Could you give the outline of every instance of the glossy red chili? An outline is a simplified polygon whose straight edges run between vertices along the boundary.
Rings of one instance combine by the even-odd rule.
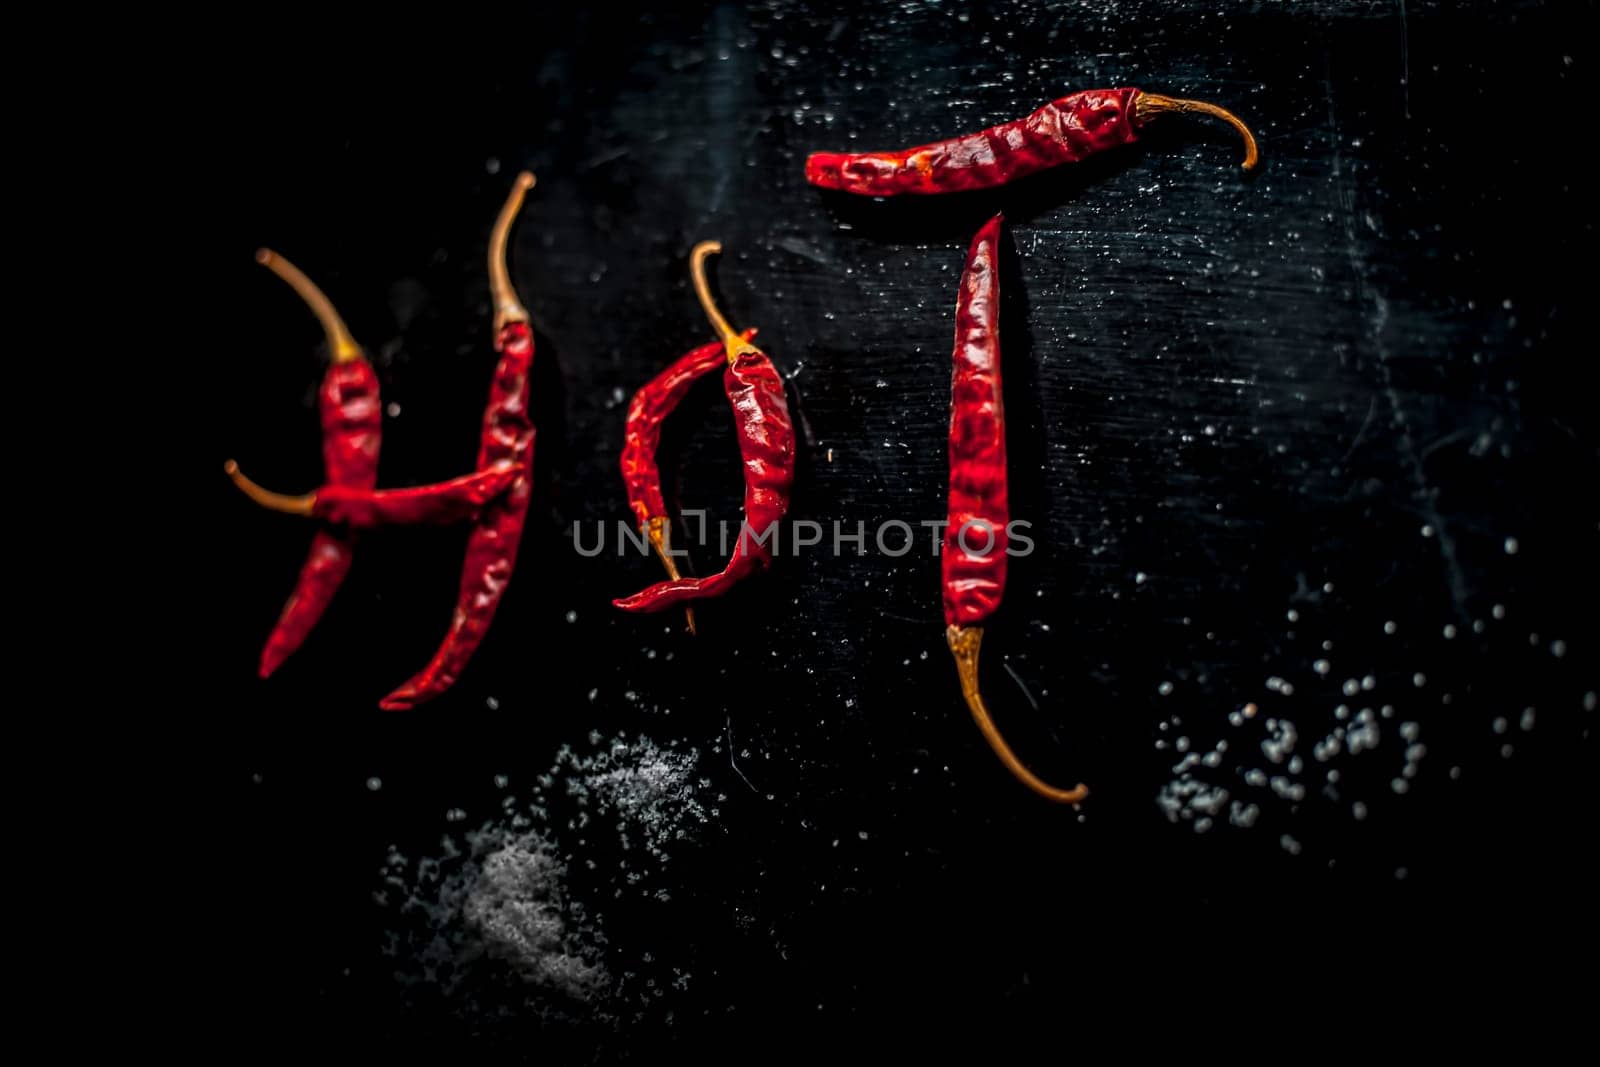
[[[510,230],[527,192],[534,184],[533,174],[520,174],[497,219],[490,241],[489,270],[495,309],[495,346],[499,354],[482,425],[477,463],[480,471],[502,463],[514,463],[518,470],[507,492],[484,508],[469,535],[455,610],[445,636],[430,663],[379,703],[386,710],[405,710],[440,696],[454,684],[485,637],[512,575],[531,497],[535,431],[529,408],[529,380],[535,348],[527,314],[510,281],[506,251]]]
[[[392,525],[445,524],[476,518],[483,507],[507,490],[523,468],[507,461],[442,483],[390,490],[361,489],[331,484],[303,496],[290,496],[266,490],[245,476],[234,461],[228,460],[224,469],[243,492],[258,504],[271,510],[320,519],[333,524],[358,528]]]
[[[722,572],[702,578],[682,578],[661,582],[613,603],[624,611],[653,613],[683,602],[723,595],[745,576],[769,567],[779,523],[787,511],[794,473],[795,443],[783,383],[766,354],[734,331],[713,303],[705,275],[704,259],[722,250],[717,242],[703,242],[691,253],[691,270],[698,298],[721,340],[727,362],[723,385],[734,414],[745,477],[744,521],[732,556]]]
[[[1245,143],[1244,170],[1254,169],[1259,157],[1254,135],[1236,115],[1210,103],[1166,97],[1131,88],[1080,91],[1052,101],[1026,117],[966,135],[898,151],[841,154],[813,153],[806,161],[806,180],[818,187],[866,196],[927,195],[991,188],[1137,140],[1138,129],[1162,114],[1193,113],[1219,117],[1237,129]]]
[[[255,258],[289,284],[311,309],[323,327],[332,358],[318,393],[325,475],[328,485],[368,491],[376,485],[381,437],[380,387],[375,373],[326,295],[290,262],[265,248]],[[267,678],[305,641],[341,586],[353,563],[354,533],[348,530],[318,528],[293,590],[261,652],[258,675]]]
[[[620,464],[628,498],[639,524],[672,580],[680,577],[670,543],[670,520],[662,490],[656,456],[663,424],[696,381],[727,362],[723,341],[712,341],[681,356],[637,391],[628,409]],[[690,633],[696,630],[693,608],[685,608]],[[748,342],[758,331],[748,328],[741,336]]]
[[[1006,584],[1009,512],[1004,410],[1001,371],[999,258],[1003,219],[997,214],[976,234],[966,259],[958,297],[953,365],[949,458],[950,472],[947,524],[941,554],[944,611],[949,645],[956,662],[963,695],[982,734],[1010,773],[1038,795],[1057,802],[1076,803],[1088,795],[1083,784],[1067,791],[1043,782],[1016,757],[993,722],[980,693],[978,664],[983,632],[981,624],[1000,607]]]

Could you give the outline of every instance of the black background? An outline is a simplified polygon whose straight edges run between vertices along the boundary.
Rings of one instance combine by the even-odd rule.
[[[331,43],[263,30],[173,92],[224,106],[190,182],[215,255],[197,264],[230,347],[207,371],[197,470],[214,559],[186,720],[208,775],[191,916],[206,933],[199,973],[227,1010],[205,1016],[228,1039],[479,1042],[607,1059],[760,1019],[775,1030],[936,1020],[944,1029],[1031,1018],[1072,1033],[1104,1002],[1145,1005],[1160,1018],[1206,1003],[1223,1030],[1283,1003],[1326,1019],[1418,988],[1459,998],[1537,987],[1533,947],[1589,945],[1595,635],[1597,468],[1580,263],[1593,237],[1587,176],[1571,165],[1574,106],[1594,90],[1584,5],[1401,3],[688,5],[638,16],[589,5],[485,28],[474,50]],[[724,241],[714,282],[735,325],[755,325],[785,378],[802,443],[793,517],[855,525],[942,517],[954,282],[971,232],[996,209],[1011,223],[1004,327],[1014,515],[1034,522],[1040,551],[1018,565],[986,644],[986,691],[1013,743],[1045,777],[1094,788],[1081,813],[1042,804],[1005,776],[970,724],[943,640],[937,561],[922,548],[902,559],[809,552],[703,610],[697,639],[670,617],[622,617],[607,601],[659,578],[653,560],[573,553],[571,526],[629,517],[616,465],[627,394],[709,332],[687,286],[686,252],[698,240]],[[490,1020],[481,1003],[404,1000],[378,947],[392,917],[371,900],[386,846],[427,854],[460,807],[469,826],[499,810],[495,773],[524,784],[593,730],[692,746],[722,803],[696,848],[656,875],[674,902],[611,901],[617,857],[562,841],[609,926],[612,966],[649,955],[693,973],[688,989],[601,1023]],[[539,174],[513,241],[513,274],[536,327],[537,491],[515,581],[473,666],[448,697],[407,715],[381,714],[375,702],[432,654],[454,600],[461,531],[394,531],[366,540],[352,577],[313,638],[270,683],[254,679],[255,656],[300,564],[307,530],[244,503],[215,468],[230,454],[270,485],[308,490],[318,478],[316,327],[250,252],[268,243],[327,289],[378,367],[387,403],[382,483],[415,484],[468,469],[492,357],[484,259],[489,224],[519,167]],[[1264,166],[1249,176],[1225,127],[1169,119],[1134,146],[998,193],[902,204],[833,198],[804,185],[807,151],[909,145],[1015,117],[1070,89],[1118,85],[1221,101],[1257,129]],[[737,520],[740,470],[724,404],[715,385],[692,394],[667,442],[679,500]],[[1250,827],[1166,815],[1180,739],[1221,761],[1187,773],[1258,811]],[[1317,762],[1311,751],[1345,705],[1395,708],[1376,750]],[[1271,718],[1297,727],[1301,799],[1252,782]],[[1402,794],[1408,721],[1426,746]]]

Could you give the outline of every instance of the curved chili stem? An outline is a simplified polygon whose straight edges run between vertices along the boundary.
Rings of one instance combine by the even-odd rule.
[[[1053,802],[1075,804],[1088,797],[1088,788],[1081,783],[1069,790],[1060,789],[1041,780],[1022,764],[1006,743],[988,712],[980,693],[978,668],[983,629],[975,626],[948,626],[947,639],[957,666],[962,691],[977,726],[992,749],[1011,774],[1036,794]]]
[[[665,516],[653,516],[647,522],[646,533],[651,545],[661,561],[671,581],[677,581],[682,577],[670,552],[670,541],[667,529],[667,520]],[[697,633],[695,614],[693,607],[686,607],[685,612],[688,629],[692,635]]]
[[[722,253],[722,245],[716,241],[705,241],[696,245],[691,253],[691,274],[696,295],[711,324],[724,344],[728,360],[732,364],[740,355],[761,351],[734,331],[716,306],[711,294],[705,271],[705,261],[710,255]]]
[[[507,247],[510,230],[522,205],[526,194],[537,182],[532,172],[523,171],[518,177],[502,208],[491,233],[488,257],[491,292],[495,309],[494,327],[497,333],[511,322],[529,322],[528,313],[519,300],[510,278],[507,260]]]
[[[1177,113],[1197,113],[1219,118],[1233,127],[1242,137],[1245,147],[1245,156],[1242,166],[1245,171],[1253,170],[1260,160],[1256,139],[1251,131],[1240,118],[1221,106],[1204,101],[1176,98],[1141,91],[1135,100],[1135,119],[1140,125],[1162,114]]]
[[[316,501],[316,493],[297,496],[291,496],[267,490],[246,476],[233,459],[225,461],[224,470],[243,493],[260,506],[275,511],[308,517],[313,515]]]
[[[262,248],[257,250],[255,258],[290,286],[308,306],[323,327],[334,363],[347,363],[363,358],[363,352],[329,299],[306,275],[290,262],[270,249]]]

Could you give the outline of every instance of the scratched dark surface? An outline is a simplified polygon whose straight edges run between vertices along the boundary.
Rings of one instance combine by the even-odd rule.
[[[461,531],[389,531],[364,541],[351,579],[313,638],[270,683],[253,666],[309,539],[297,522],[255,511],[209,472],[208,506],[221,554],[197,670],[207,701],[195,730],[223,771],[207,810],[213,882],[197,895],[220,1034],[614,1059],[760,1021],[776,1035],[931,1018],[947,1029],[1029,1017],[1071,1031],[1112,1000],[1169,1012],[1221,998],[1224,1031],[1279,997],[1315,1008],[1427,985],[1459,991],[1537,943],[1588,943],[1596,671],[1597,444],[1580,273],[1593,236],[1588,178],[1570,166],[1575,99],[1593,98],[1593,56],[1574,4],[1165,4],[718,5],[623,17],[589,6],[500,31],[493,70],[422,48],[339,70],[305,41],[258,39],[212,83],[233,114],[215,162],[235,177],[208,272],[247,331],[208,376],[207,465],[236,455],[260,481],[305,490],[318,479],[316,327],[249,253],[269,243],[322,282],[378,365],[387,404],[382,483],[411,485],[468,469],[492,359],[484,261],[488,226],[520,166],[540,176],[514,237],[513,274],[536,327],[537,488],[521,562],[492,634],[451,696],[407,715],[381,714],[375,702],[430,656],[454,602]],[[971,232],[996,209],[1011,221],[1003,328],[1014,516],[1033,522],[1037,554],[1014,562],[1007,599],[986,640],[985,689],[1015,748],[1045,777],[1094,789],[1081,812],[1040,803],[1003,773],[960,703],[926,530],[904,558],[811,549],[701,612],[697,639],[673,616],[623,617],[608,602],[660,577],[651,558],[576,554],[571,529],[628,519],[617,463],[626,397],[669,360],[710,336],[687,285],[686,252],[702,238],[725,242],[713,279],[734,325],[754,325],[786,380],[801,442],[793,517],[846,527],[942,517],[955,280]],[[1012,118],[1070,89],[1119,85],[1221,101],[1255,126],[1265,162],[1248,177],[1225,127],[1168,120],[1133,147],[994,195],[900,205],[823,196],[802,181],[808,150],[905,146]],[[553,855],[524,914],[561,919],[561,944],[600,976],[574,983],[531,946],[477,945],[414,865],[431,859],[475,885],[464,835],[488,823],[491,834],[535,833]],[[690,395],[663,453],[679,502],[737,521],[741,479],[727,411],[715,385]],[[623,828],[571,767],[621,738],[618,761],[661,752],[682,795]],[[250,80],[250,61],[269,58],[300,77],[288,89]]]

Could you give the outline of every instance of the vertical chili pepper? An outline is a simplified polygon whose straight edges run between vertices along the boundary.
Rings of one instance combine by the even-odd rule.
[[[695,381],[724,364],[725,353],[722,341],[714,341],[687,352],[639,389],[629,406],[620,463],[630,505],[638,518],[640,525],[671,579],[680,577],[671,549],[668,512],[662,492],[656,457],[663,422],[676,408]],[[690,633],[696,630],[693,608],[685,608]],[[757,334],[756,329],[748,329],[741,335],[747,342]]]
[[[734,414],[745,478],[744,519],[734,553],[721,573],[705,577],[676,579],[657,583],[629,597],[614,600],[615,606],[630,612],[658,612],[681,602],[723,595],[744,576],[769,567],[777,526],[787,511],[793,481],[795,456],[794,437],[782,381],[765,353],[733,331],[712,300],[705,274],[704,259],[722,250],[718,242],[702,242],[691,253],[691,271],[696,293],[726,353],[724,388]]]
[[[957,306],[952,385],[948,519],[941,555],[944,611],[948,643],[957,665],[963,694],[980,732],[1011,774],[1040,796],[1062,803],[1078,803],[1089,794],[1083,784],[1067,791],[1045,783],[1026,768],[1007,745],[986,708],[980,692],[978,665],[984,622],[1001,604],[1006,582],[1009,515],[1005,431],[1001,378],[999,256],[1003,217],[998,214],[980,229],[968,251]]]
[[[1254,169],[1260,157],[1254,135],[1236,115],[1214,104],[1147,93],[1133,88],[1079,91],[1050,102],[1028,116],[970,134],[898,151],[866,153],[814,153],[806,159],[806,179],[817,187],[865,196],[927,195],[996,187],[1062,164],[1080,161],[1104,150],[1137,141],[1140,128],[1164,114],[1206,114],[1231,124],[1245,142],[1244,170]]]
[[[404,710],[438,697],[453,685],[485,637],[512,574],[531,496],[535,430],[529,411],[529,378],[535,349],[527,311],[518,300],[506,263],[509,232],[524,199],[536,179],[526,171],[518,177],[494,225],[489,248],[489,273],[495,309],[495,349],[500,353],[484,415],[477,464],[480,470],[508,461],[521,466],[507,493],[484,508],[469,536],[455,611],[448,631],[428,666],[379,702],[384,710]]]
[[[331,359],[318,394],[325,474],[328,485],[368,491],[376,485],[381,436],[380,390],[376,375],[330,301],[297,267],[268,249],[261,249],[255,258],[287,283],[309,307],[324,328]],[[259,666],[259,677],[267,678],[305,641],[347,576],[353,559],[354,536],[350,531],[318,529],[292,592],[262,651]]]
[[[522,469],[518,464],[503,462],[482,470],[441,483],[390,490],[357,489],[338,485],[327,485],[314,492],[294,497],[265,489],[246,476],[233,459],[225,463],[225,471],[244,494],[267,510],[320,519],[338,525],[360,528],[390,525],[441,524],[476,518],[483,507],[508,489]]]

